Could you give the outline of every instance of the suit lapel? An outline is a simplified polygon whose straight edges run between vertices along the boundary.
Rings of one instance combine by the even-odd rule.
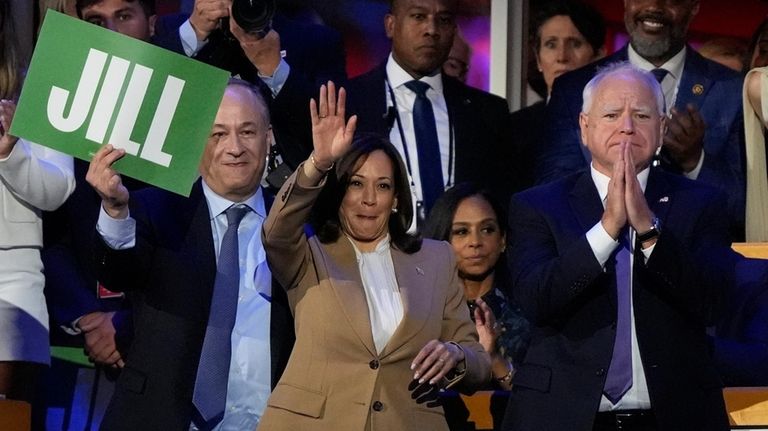
[[[708,78],[706,72],[708,68],[705,59],[689,46],[687,48],[685,64],[681,79],[678,86],[677,95],[675,102],[675,108],[682,110],[689,103],[695,105],[700,109],[711,87],[712,80]]]
[[[392,247],[391,252],[397,280],[403,306],[403,318],[400,324],[383,350],[380,356],[384,358],[404,345],[421,331],[426,322],[424,316],[431,315],[431,306],[435,273],[432,269],[434,265],[427,266],[424,259],[414,258],[418,255],[408,255]]]
[[[651,168],[651,170],[646,188],[645,196],[649,207],[656,217],[663,222],[666,218],[673,197],[671,190],[670,185],[666,179],[664,173],[657,168]]]
[[[472,152],[477,131],[472,129],[478,125],[471,119],[475,118],[475,113],[472,101],[462,90],[460,83],[444,75],[442,78],[444,88],[443,91],[449,118],[449,122],[452,126],[454,137],[453,141],[455,153],[454,158],[456,164],[455,169],[455,182],[461,181],[466,178],[472,178],[465,173],[465,169],[473,169],[477,167],[476,160]]]
[[[574,214],[582,227],[582,231],[586,232],[594,226],[600,219],[604,210],[603,206],[596,188],[592,180],[589,169],[578,176],[569,196],[569,201]]]
[[[367,300],[358,268],[355,252],[349,240],[342,234],[337,241],[326,246],[330,256],[329,263],[329,275],[334,293],[341,308],[351,327],[367,350],[373,355],[377,355],[376,349],[373,339]]]
[[[189,206],[186,210],[180,208],[177,215],[183,217],[187,214],[189,218],[188,244],[186,252],[190,258],[190,262],[195,262],[193,270],[198,272],[199,276],[197,278],[200,282],[200,293],[204,299],[203,303],[209,307],[216,271],[216,261],[209,209],[202,188],[200,179],[194,185],[190,197],[187,201]],[[179,226],[188,225],[182,221]]]

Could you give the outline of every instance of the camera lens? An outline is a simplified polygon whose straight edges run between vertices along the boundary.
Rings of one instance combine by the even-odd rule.
[[[232,5],[232,17],[239,26],[244,30],[249,33],[264,35],[270,30],[272,19],[276,9],[275,0],[233,0]]]

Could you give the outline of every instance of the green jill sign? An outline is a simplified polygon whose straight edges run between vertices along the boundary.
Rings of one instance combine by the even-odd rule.
[[[28,72],[11,129],[12,134],[88,161],[100,146],[107,143],[126,150],[126,156],[114,164],[117,171],[187,197],[198,174],[198,165],[229,76],[227,72],[149,44],[49,10],[46,16]]]

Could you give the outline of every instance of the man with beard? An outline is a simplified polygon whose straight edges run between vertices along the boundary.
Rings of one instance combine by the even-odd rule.
[[[624,0],[624,13],[625,25],[630,37],[629,44],[612,55],[585,67],[559,77],[555,82],[547,110],[548,126],[537,162],[536,173],[537,183],[544,183],[557,179],[568,173],[587,169],[592,158],[579,141],[578,115],[582,104],[581,90],[598,69],[608,64],[626,60],[643,70],[652,71],[661,84],[664,93],[668,115],[667,128],[659,157],[662,167],[669,171],[719,187],[728,194],[728,218],[732,239],[743,239],[745,182],[743,168],[743,145],[741,93],[742,77],[737,73],[702,57],[685,42],[689,25],[700,9],[700,0]]]

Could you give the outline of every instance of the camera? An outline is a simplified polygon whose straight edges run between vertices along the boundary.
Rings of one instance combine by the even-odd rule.
[[[276,0],[232,0],[231,17],[242,29],[248,33],[263,37],[270,31],[272,19],[275,13],[276,7]]]

